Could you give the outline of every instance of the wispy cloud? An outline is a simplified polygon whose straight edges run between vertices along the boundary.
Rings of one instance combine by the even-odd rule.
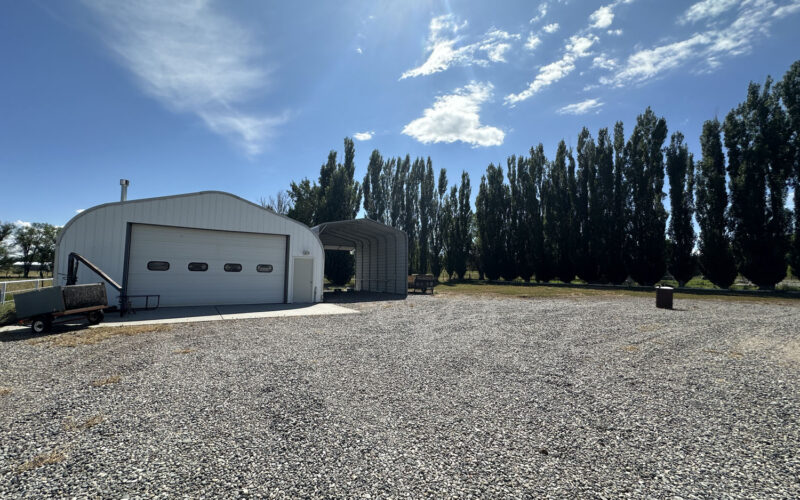
[[[713,69],[721,65],[721,59],[749,53],[757,39],[768,35],[776,11],[780,9],[773,0],[744,0],[738,9],[735,18],[726,26],[719,27],[719,22],[711,23],[706,30],[694,34],[686,39],[638,51],[630,55],[616,74],[599,79],[602,84],[618,86],[642,83],[690,62],[694,62],[698,71]],[[702,12],[723,12],[718,4],[711,4],[707,0],[694,5],[687,13],[699,4],[707,4]]]
[[[773,13],[773,17],[777,17],[780,18],[796,13],[800,11],[800,0],[794,0],[788,4],[778,7]]]
[[[568,105],[561,108],[557,111],[560,114],[580,115],[588,113],[595,110],[599,110],[604,104],[597,99],[593,98],[584,101]]]
[[[16,220],[14,224],[19,227],[31,227],[33,223],[29,222],[20,220]]]
[[[144,90],[173,111],[195,114],[215,133],[232,139],[248,156],[261,153],[265,142],[286,119],[286,115],[276,116],[242,111],[238,108],[268,86],[269,74],[260,61],[257,46],[244,28],[213,10],[207,0],[186,0],[167,2],[155,0],[134,0],[118,3],[99,0],[83,0],[101,22],[105,40],[124,66],[134,74]]]
[[[366,141],[370,140],[373,136],[374,135],[374,131],[366,131],[364,132],[358,132],[353,134],[353,136],[356,140],[361,141]]]
[[[481,105],[492,97],[493,87],[491,83],[472,82],[464,87],[455,89],[453,93],[437,97],[432,107],[424,110],[423,116],[414,120],[405,126],[402,133],[410,136],[423,143],[437,143],[442,142],[449,143],[460,141],[476,147],[481,146],[494,146],[503,144],[505,133],[498,128],[480,124],[480,113]]]
[[[565,48],[564,54],[559,60],[541,67],[538,73],[527,89],[519,93],[514,94],[510,94],[505,97],[505,103],[512,106],[531,97],[547,87],[559,81],[574,71],[576,61],[590,54],[589,50],[599,38],[593,35],[580,36],[576,35],[571,37]]]
[[[427,58],[424,63],[403,73],[400,79],[429,75],[447,70],[451,66],[458,65],[467,66],[475,64],[485,66],[493,62],[505,62],[505,54],[511,47],[511,42],[520,38],[519,34],[512,34],[502,30],[493,29],[484,34],[477,42],[462,44],[465,37],[459,34],[466,28],[468,22],[458,23],[453,15],[449,14],[432,18],[430,23],[428,41],[426,48]]]
[[[589,18],[590,23],[567,40],[560,59],[540,67],[534,79],[529,83],[528,88],[518,93],[512,93],[507,95],[504,100],[506,105],[513,106],[532,97],[546,88],[565,78],[575,70],[577,61],[592,54],[590,50],[600,39],[596,33],[600,29],[608,28],[614,20],[614,9],[620,5],[631,3],[636,0],[617,0],[599,8],[592,13]],[[556,31],[559,27],[558,23],[553,23],[542,28],[546,32],[550,33]],[[596,65],[603,64],[607,66],[616,61],[605,57],[595,61]],[[622,35],[622,30],[606,30],[608,34]]]
[[[740,0],[702,0],[692,5],[679,19],[679,23],[684,24],[696,22],[701,20],[718,16],[736,6]]]
[[[85,211],[85,209],[76,209],[75,213],[78,214],[79,214]]]
[[[539,4],[537,10],[537,14],[532,18],[528,21],[532,24],[538,23],[540,21],[544,19],[547,14],[548,10],[548,2],[543,2]]]

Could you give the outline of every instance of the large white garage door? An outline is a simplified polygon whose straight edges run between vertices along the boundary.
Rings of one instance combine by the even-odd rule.
[[[127,288],[129,296],[159,294],[161,306],[278,303],[284,302],[286,254],[286,236],[281,236],[134,224],[131,233]],[[133,306],[142,305],[141,300],[131,298]]]

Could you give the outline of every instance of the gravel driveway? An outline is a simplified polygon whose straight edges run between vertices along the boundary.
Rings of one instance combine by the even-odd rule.
[[[170,330],[109,338],[97,344],[63,347],[6,335],[0,339],[0,460],[0,496],[156,496],[535,497],[701,496],[706,497],[799,497],[800,486],[800,305],[680,299],[674,311],[656,310],[650,297],[539,299],[410,296],[408,300],[347,304],[362,311],[359,315],[277,318],[177,325]]]

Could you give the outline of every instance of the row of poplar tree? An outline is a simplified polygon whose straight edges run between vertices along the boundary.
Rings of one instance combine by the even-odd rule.
[[[504,167],[490,164],[480,182],[473,213],[469,175],[463,171],[459,181],[449,186],[445,168],[435,176],[431,158],[383,157],[378,150],[372,152],[363,182],[355,181],[353,140],[345,139],[344,163],[337,163],[337,152],[331,151],[317,182],[292,183],[289,193],[288,215],[309,225],[356,217],[362,204],[367,217],[406,231],[409,244],[409,271],[463,277],[469,267],[489,279],[559,280],[568,282],[577,278],[592,283],[622,283],[629,278],[645,286],[660,281],[667,271],[682,285],[699,272],[722,289],[731,286],[739,272],[761,288],[771,288],[785,277],[788,263],[800,270],[800,121],[800,64],[798,60],[776,86],[769,77],[763,86],[751,82],[745,100],[728,114],[721,124],[716,118],[704,123],[700,139],[701,157],[696,162],[679,131],[669,136],[666,121],[648,108],[638,119],[629,137],[625,137],[623,123],[617,122],[612,132],[603,127],[594,138],[586,127],[580,133],[575,151],[561,140],[553,160],[546,159],[542,143],[525,155],[509,157]],[[353,275],[352,257],[340,252],[326,252],[326,277],[336,284],[344,283]],[[790,186],[794,186],[794,213],[785,206]],[[669,187],[670,214],[664,206],[665,177]]]

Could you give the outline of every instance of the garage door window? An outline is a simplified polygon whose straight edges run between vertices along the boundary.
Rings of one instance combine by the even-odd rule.
[[[188,269],[189,271],[193,271],[204,272],[208,270],[208,265],[207,263],[199,262],[192,262],[188,264]]]
[[[257,267],[257,272],[262,273],[269,273],[273,271],[273,266],[268,264],[259,264]]]
[[[165,271],[169,270],[170,266],[169,262],[163,261],[149,261],[147,264],[147,269],[151,271]]]
[[[242,266],[241,264],[233,263],[226,263],[224,266],[224,271],[227,272],[241,272],[242,270]]]

